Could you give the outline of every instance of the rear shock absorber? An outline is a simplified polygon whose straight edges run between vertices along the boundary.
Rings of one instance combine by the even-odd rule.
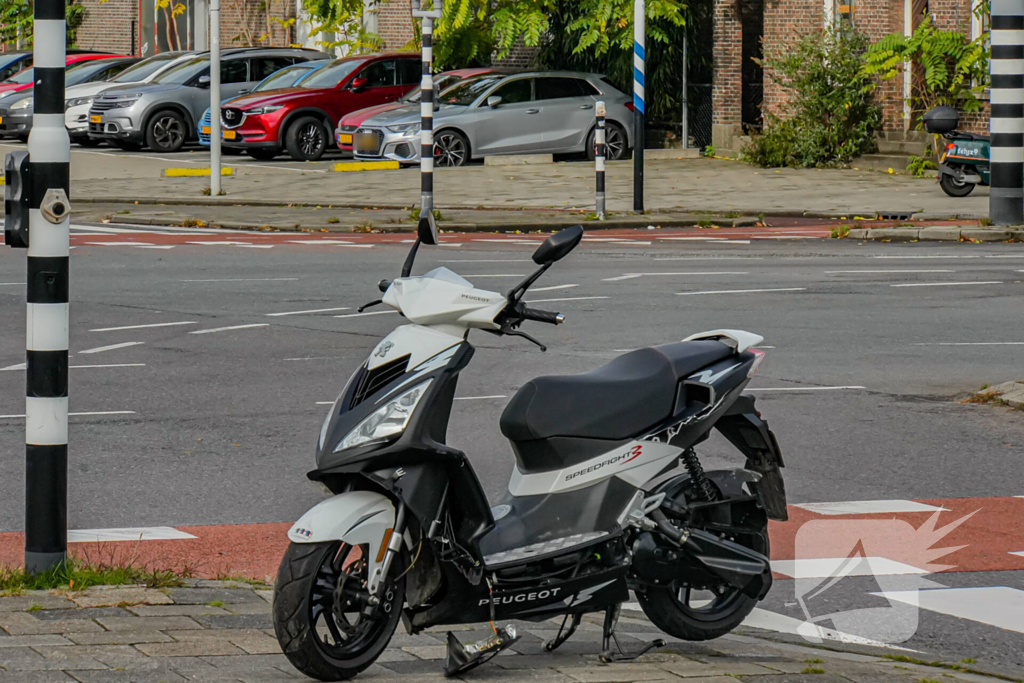
[[[704,471],[702,465],[693,449],[687,449],[680,456],[684,466],[690,476],[692,482],[697,493],[704,501],[709,502],[716,500],[716,492],[710,481]]]

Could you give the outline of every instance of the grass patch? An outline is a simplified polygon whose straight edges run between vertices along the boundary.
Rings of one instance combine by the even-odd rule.
[[[29,574],[21,567],[0,566],[0,591],[16,594],[25,590],[45,590],[62,588],[70,590],[78,590],[97,585],[136,585],[141,584],[155,588],[182,586],[181,578],[191,578],[191,572],[178,572],[140,567],[135,562],[113,563],[93,563],[84,559],[69,557],[65,562],[50,570],[39,574]]]
[[[960,660],[960,664],[961,663],[971,664],[976,663],[976,659],[972,658],[964,658]]]
[[[802,674],[822,674],[826,673],[824,669],[816,667],[807,667],[801,671]]]
[[[409,219],[414,222],[418,222],[420,215],[421,207],[413,207],[410,211],[409,215]],[[432,212],[434,217],[436,221],[446,220],[441,211],[435,208]]]
[[[251,578],[243,576],[222,573],[215,576],[215,580],[245,584],[252,586],[254,588],[271,588],[272,586],[263,580]]]
[[[996,673],[976,670],[969,667],[962,666],[955,664],[937,661],[928,661],[901,655],[885,653],[878,656],[882,658],[896,662],[909,663],[919,665],[939,668],[987,676],[1016,683],[1020,683],[1019,679],[1014,678]]]
[[[1024,409],[1012,405],[1002,398],[1002,394],[997,391],[987,390],[984,386],[983,389],[961,400],[960,403],[971,404],[982,404],[1000,407],[1006,407],[1019,412],[1024,412]]]
[[[850,231],[850,226],[846,224],[841,225],[832,227],[830,231],[830,237],[838,239],[847,237]]]
[[[189,217],[182,220],[179,227],[206,227],[207,224],[203,221],[199,219]]]
[[[327,219],[327,223],[330,224],[336,224],[340,223],[340,219],[336,217],[332,217]]]
[[[26,610],[29,612],[35,612],[40,611],[44,608],[42,606],[36,603],[34,603]]]
[[[811,664],[818,664],[823,663],[823,660],[819,658],[811,658],[809,659],[802,660],[806,663]]]
[[[206,604],[207,606],[220,608],[224,606],[224,605],[223,601],[219,600],[214,600],[207,603]]]
[[[979,225],[986,227],[994,225],[994,223],[991,218],[987,217],[981,217],[979,220]]]

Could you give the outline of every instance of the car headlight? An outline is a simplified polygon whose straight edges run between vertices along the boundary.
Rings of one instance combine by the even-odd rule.
[[[134,98],[120,98],[116,100],[111,103],[111,108],[128,108],[132,106],[138,102],[139,96]]]
[[[275,112],[283,108],[283,105],[274,105],[272,106],[267,106],[244,110],[243,113],[248,116],[267,114]]]
[[[74,107],[80,106],[87,105],[91,104],[95,99],[95,96],[75,98],[66,100],[65,107],[67,109]]]
[[[13,110],[20,110],[27,109],[32,107],[34,103],[34,97],[28,97],[13,104],[10,109]]]
[[[367,443],[384,439],[399,434],[405,430],[413,413],[433,380],[427,380],[393,399],[359,423],[334,449],[334,453]]]
[[[386,129],[395,133],[405,133],[414,134],[419,132],[421,125],[420,121],[415,123],[401,124],[390,126],[386,126]]]

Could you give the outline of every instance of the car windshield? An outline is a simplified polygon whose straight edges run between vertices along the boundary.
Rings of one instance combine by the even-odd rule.
[[[3,69],[17,60],[21,59],[24,55],[21,53],[16,52],[14,53],[9,53],[6,55],[0,55],[0,69]]]
[[[294,65],[281,69],[262,80],[253,90],[253,92],[284,88],[290,87],[295,84],[298,79],[308,74],[312,67],[303,64],[301,65]]]
[[[462,81],[441,93],[439,100],[441,104],[466,106],[471,104],[483,93],[502,80],[505,76],[488,76],[473,80]]]
[[[110,81],[116,83],[126,83],[141,82],[159,70],[165,67],[174,60],[179,58],[180,55],[172,54],[167,54],[163,55],[157,55],[139,62],[129,67]]]
[[[90,60],[90,61],[78,63],[71,65],[66,69],[65,84],[67,86],[75,85],[89,81],[95,76],[101,72],[105,71],[114,65],[119,63],[123,65],[123,62],[118,62],[114,60]]]
[[[92,64],[95,60],[87,60],[70,64],[66,66],[65,85],[72,85],[82,82],[82,80],[72,80],[74,74],[79,71],[84,67]],[[34,79],[34,69],[31,66],[8,79],[9,83],[28,84],[33,83]],[[94,70],[90,70],[86,75],[94,73]]]
[[[456,83],[462,82],[462,77],[450,74],[440,74],[434,80],[435,93],[439,93],[444,91],[451,86]],[[420,102],[421,90],[418,86],[402,97],[402,101],[406,103],[416,103]]]
[[[206,57],[198,57],[179,64],[170,68],[165,72],[156,77],[152,82],[162,84],[183,84],[190,80],[194,77],[209,71],[209,59]]]
[[[353,59],[355,60],[339,60],[317,71],[296,85],[305,88],[331,88],[336,86],[364,63],[364,60]]]
[[[13,76],[6,81],[9,83],[23,84],[32,83],[34,78],[34,69],[31,67],[23,70]]]

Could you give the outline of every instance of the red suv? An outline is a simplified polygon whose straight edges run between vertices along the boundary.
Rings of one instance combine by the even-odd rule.
[[[342,58],[317,71],[295,87],[240,96],[222,105],[223,145],[243,149],[252,157],[261,160],[268,160],[286,150],[292,158],[303,161],[319,159],[332,143],[335,126],[342,116],[352,111],[397,100],[419,83],[421,76],[421,61],[418,53],[393,53],[389,54]]]

